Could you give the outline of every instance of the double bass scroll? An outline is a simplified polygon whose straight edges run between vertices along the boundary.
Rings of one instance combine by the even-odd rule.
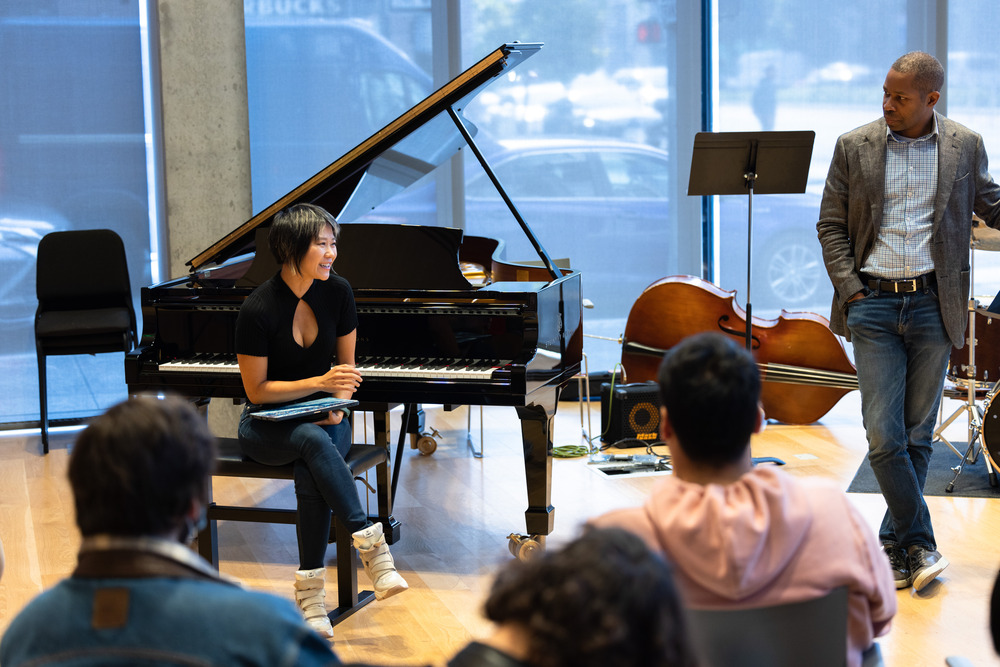
[[[826,319],[813,313],[783,311],[775,321],[752,317],[751,350],[761,372],[763,382],[761,400],[767,418],[790,424],[808,424],[819,420],[848,392],[858,388],[856,369],[848,357],[842,343],[830,329]],[[628,317],[623,340],[622,365],[629,382],[655,381],[663,353],[691,334],[706,332],[722,333],[745,341],[746,313],[736,302],[735,291],[726,291],[711,283],[693,276],[671,276],[660,280],[647,287],[633,305]]]

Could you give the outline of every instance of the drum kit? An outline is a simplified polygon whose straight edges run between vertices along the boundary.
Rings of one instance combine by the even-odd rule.
[[[993,312],[1000,300],[1000,294],[988,308],[983,308],[975,297],[970,297],[966,345],[960,349],[954,349],[950,357],[943,397],[963,400],[964,404],[942,421],[935,431],[934,438],[945,442],[962,460],[954,469],[955,475],[946,488],[946,492],[951,493],[966,463],[975,464],[982,453],[991,486],[998,487],[997,470],[1000,459],[1000,312]],[[970,283],[974,285],[972,281],[975,250],[1000,251],[1000,231],[987,227],[976,219],[971,241]],[[968,446],[963,454],[944,435],[944,430],[964,413],[968,419]]]

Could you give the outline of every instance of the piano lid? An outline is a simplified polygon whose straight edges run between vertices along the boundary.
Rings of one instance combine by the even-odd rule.
[[[268,226],[276,212],[296,203],[312,203],[323,207],[339,219],[354,220],[401,191],[443,163],[467,143],[449,114],[449,110],[459,115],[479,92],[540,49],[542,43],[513,43],[504,44],[357,146],[188,262],[193,272],[212,264],[218,265],[237,255],[252,251],[255,247],[255,233],[258,228]],[[475,127],[464,118],[463,122],[467,129]]]

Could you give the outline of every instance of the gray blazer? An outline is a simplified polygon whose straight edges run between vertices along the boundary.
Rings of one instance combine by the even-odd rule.
[[[963,348],[970,286],[969,259],[973,212],[993,228],[1000,228],[1000,189],[988,172],[988,158],[980,135],[935,112],[938,125],[938,186],[935,202],[931,247],[942,317],[948,334],[955,348]],[[843,135],[838,139],[825,186],[817,229],[826,267],[834,287],[830,324],[834,332],[849,338],[845,320],[845,301],[863,288],[859,272],[875,241],[883,213],[886,148],[886,122],[881,118]]]

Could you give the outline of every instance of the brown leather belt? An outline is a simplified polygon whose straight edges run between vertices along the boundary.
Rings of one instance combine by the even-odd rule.
[[[869,289],[876,291],[894,293],[910,293],[920,291],[936,284],[935,274],[931,272],[911,279],[895,280],[865,276],[864,275],[865,283]]]

